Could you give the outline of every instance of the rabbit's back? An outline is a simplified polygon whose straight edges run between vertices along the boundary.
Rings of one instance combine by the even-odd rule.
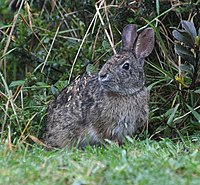
[[[67,144],[70,144],[77,140],[78,135],[80,138],[80,133],[83,133],[85,129],[89,126],[89,117],[99,116],[95,113],[91,113],[91,110],[96,110],[95,106],[97,106],[98,98],[100,94],[100,87],[98,84],[98,80],[97,75],[91,76],[85,75],[82,77],[77,79],[70,85],[61,91],[61,93],[51,102],[49,104],[45,121],[43,129],[43,134],[42,138],[45,143],[50,146],[61,148]]]

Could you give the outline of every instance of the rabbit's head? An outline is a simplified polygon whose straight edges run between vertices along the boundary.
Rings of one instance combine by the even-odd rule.
[[[105,91],[110,92],[118,93],[127,95],[128,94],[133,94],[135,93],[144,87],[145,81],[143,65],[144,65],[144,59],[152,52],[154,45],[154,32],[152,28],[147,28],[138,35],[136,25],[129,24],[125,27],[122,33],[122,51],[114,56],[109,60],[106,63],[102,68],[99,73],[99,80],[100,84]]]

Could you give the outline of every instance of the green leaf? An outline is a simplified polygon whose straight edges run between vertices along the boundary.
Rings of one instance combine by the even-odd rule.
[[[199,46],[200,46],[200,37],[198,35],[196,38],[196,45]]]
[[[198,89],[193,92],[200,94],[200,89]]]
[[[127,18],[128,23],[130,23],[130,24],[135,22],[136,21],[132,18]]]
[[[189,22],[184,20],[182,21],[181,22],[182,26],[192,37],[195,43],[196,35],[197,37],[196,29],[193,23],[191,22]]]
[[[178,43],[175,45],[175,52],[180,56],[186,61],[194,63],[195,59],[193,54],[190,50]]]
[[[51,91],[53,95],[57,95],[59,93],[58,89],[53,86],[51,86]]]
[[[160,13],[160,4],[159,0],[156,0],[156,12],[158,16]]]
[[[179,105],[178,103],[175,107],[175,109],[174,107],[169,118],[167,122],[168,125],[172,125],[175,115],[175,113],[176,113],[179,106]]]
[[[174,30],[172,33],[175,38],[179,41],[184,43],[185,45],[190,47],[193,48],[194,48],[195,43],[193,39],[189,33],[183,30]]]
[[[191,65],[185,64],[181,64],[180,67],[181,71],[191,73],[193,72],[193,69]]]
[[[109,43],[108,42],[104,40],[102,43],[102,47],[105,49],[109,49],[110,47]]]
[[[79,180],[75,180],[72,184],[73,185],[86,185],[87,184],[84,180],[78,179]]]
[[[95,66],[92,64],[88,64],[86,68],[86,71],[88,75],[90,75],[94,73],[95,71]]]
[[[174,79],[173,75],[168,71],[170,70],[166,70],[158,65],[154,64],[156,63],[146,62],[155,69],[157,70],[166,76],[171,80]]]
[[[186,104],[188,108],[196,119],[197,119],[197,120],[200,124],[200,114],[187,104]]]
[[[36,85],[42,87],[49,87],[49,85],[45,84],[47,83],[41,82],[37,82]]]
[[[10,50],[0,57],[0,61],[1,60],[5,57],[11,53],[18,48],[14,48]]]
[[[198,30],[198,36],[196,36],[196,45],[199,46],[200,46],[200,27]]]
[[[128,136],[125,136],[128,141],[133,144],[134,143],[134,139],[131,137],[127,135]]]
[[[149,85],[147,88],[149,91],[156,85],[163,81],[166,81],[166,79],[162,79],[160,80],[159,80]]]
[[[23,80],[17,80],[19,81],[14,81],[10,83],[9,87],[14,87],[24,85],[25,81]]]

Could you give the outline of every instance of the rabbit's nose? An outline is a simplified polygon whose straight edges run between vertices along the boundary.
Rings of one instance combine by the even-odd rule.
[[[99,77],[101,81],[105,81],[106,80],[108,75],[105,73],[101,73],[99,76]]]

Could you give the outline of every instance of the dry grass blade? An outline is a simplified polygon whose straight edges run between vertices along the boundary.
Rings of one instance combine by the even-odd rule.
[[[64,6],[62,6],[60,1],[58,6],[56,2],[55,1],[55,5],[64,22],[64,23],[69,31],[71,29],[68,22],[65,20],[66,18],[67,17],[74,14],[79,13],[77,11],[68,13],[66,12],[65,8],[62,7]],[[77,38],[77,34],[75,30],[73,28],[72,30],[71,37],[75,39]],[[65,12],[65,14],[61,13],[64,12]],[[61,7],[62,10],[60,10]]]
[[[174,122],[184,118],[185,117],[192,113],[192,111],[190,111],[181,116],[174,119]],[[195,111],[199,109],[200,109],[200,106],[196,106],[198,107],[194,108]]]
[[[11,138],[11,134],[10,125],[8,125],[8,146],[9,150],[13,151],[12,143]]]
[[[31,15],[30,7],[27,1],[26,3],[25,3],[28,14],[29,24],[31,30],[33,30],[33,27]]]
[[[69,83],[70,83],[74,67],[80,53],[82,47],[88,35],[89,31],[92,26],[92,25],[94,22],[97,16],[97,13],[96,13],[93,18],[90,24],[89,25],[89,26],[84,36],[79,48],[77,52],[71,68],[69,77],[68,82]]]
[[[104,0],[102,0],[98,8],[97,2],[95,5],[96,11],[100,20],[101,23],[104,28],[105,33],[108,39],[110,45],[112,49],[114,54],[116,54],[116,51],[114,47],[114,43],[113,43],[109,34],[106,28],[105,29],[105,24],[99,10],[100,10],[100,9],[104,2]]]
[[[108,13],[108,5],[107,7],[106,2],[105,0],[104,5],[105,12],[107,23],[108,21],[108,26],[110,34],[111,40],[114,46],[114,39],[112,30],[109,18]]]
[[[57,28],[57,29],[52,42],[49,50],[45,59],[44,63],[42,67],[41,72],[43,72],[45,66],[49,56],[53,47],[54,43],[59,31],[61,24],[62,26],[62,21],[61,21],[58,27]]]
[[[50,147],[44,143],[36,137],[32,135],[29,135],[30,139],[36,143],[40,145],[49,149],[52,148]]]
[[[25,23],[31,30],[34,35],[43,47],[46,52],[48,53],[48,52],[46,48],[38,36],[28,23],[24,17],[20,14],[21,19],[25,22]]]
[[[38,113],[35,113],[30,119],[26,125],[24,129],[21,133],[20,138],[19,136],[18,142],[20,142],[20,141],[24,135],[25,131],[27,130],[29,125],[30,125],[31,122]]]
[[[12,38],[13,32],[18,19],[18,17],[20,13],[20,12],[25,0],[22,0],[18,11],[16,15],[14,16],[13,23],[12,27],[9,34],[8,39],[6,43],[6,45],[3,52],[3,55],[5,55],[7,51],[10,44],[10,42]],[[3,65],[4,74],[5,78],[6,78],[6,63],[4,59],[3,58],[0,62],[0,67],[1,69]],[[3,60],[4,62],[4,67],[3,64]]]
[[[16,110],[12,94],[8,87],[8,86],[5,79],[2,74],[0,70],[0,76],[3,82],[6,92],[8,95],[7,99],[7,103],[10,103],[14,114],[16,119],[16,121],[19,127],[19,128],[21,132],[21,126],[20,126]]]

